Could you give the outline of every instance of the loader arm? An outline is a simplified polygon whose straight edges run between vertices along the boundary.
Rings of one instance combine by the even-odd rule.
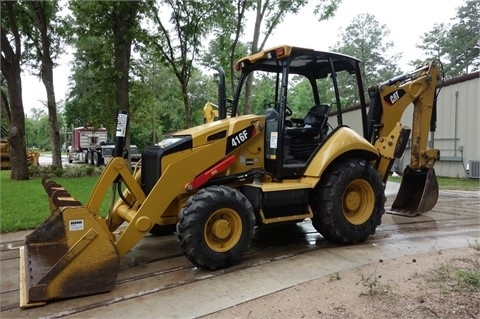
[[[422,212],[431,210],[436,203],[438,196],[438,186],[433,168],[440,155],[439,150],[428,147],[429,132],[435,129],[437,88],[442,76],[438,61],[433,61],[412,72],[399,76],[370,89],[371,101],[368,118],[369,122],[368,136],[381,155],[375,166],[386,183],[395,158],[400,158],[403,154],[409,140],[409,136],[411,131],[411,149],[410,162],[404,172],[401,186],[392,210],[401,215],[415,216]],[[413,104],[413,117],[411,129],[401,124],[402,116],[411,104]]]
[[[194,128],[183,131],[183,136],[190,135],[192,139],[192,147],[166,155],[161,159],[162,172],[155,184],[148,193],[144,202],[140,205],[132,205],[123,201],[119,201],[112,211],[111,217],[115,220],[125,221],[129,224],[115,243],[120,256],[124,255],[141,240],[159,219],[173,223],[177,222],[178,211],[182,205],[182,199],[193,195],[197,187],[206,181],[204,174],[212,176],[222,171],[230,170],[229,174],[243,172],[247,170],[246,164],[241,164],[237,158],[241,158],[240,153],[243,144],[235,142],[234,138],[245,133],[245,144],[252,145],[263,141],[263,137],[260,133],[264,122],[261,117],[253,115],[247,115],[230,120],[217,121],[206,126],[201,130]],[[169,209],[172,205],[178,208],[173,212]],[[233,147],[232,143],[238,146]]]

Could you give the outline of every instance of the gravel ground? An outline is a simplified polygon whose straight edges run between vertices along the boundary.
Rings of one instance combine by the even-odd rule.
[[[458,318],[480,318],[480,244],[476,244],[465,248],[433,252],[385,261],[380,259],[378,262],[340,272],[330,276],[298,285],[224,310],[204,317],[209,319],[250,318],[361,318]]]

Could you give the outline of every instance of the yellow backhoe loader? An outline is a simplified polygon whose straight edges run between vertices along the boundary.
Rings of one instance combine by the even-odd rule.
[[[8,139],[8,130],[2,126],[1,128],[0,151],[0,170],[11,170],[10,151],[10,147]],[[39,161],[40,153],[37,151],[27,149],[27,165],[35,166],[39,166]]]
[[[427,148],[428,133],[434,113],[438,85],[441,80],[441,69],[439,63],[432,61],[411,72],[382,83],[369,90],[371,103],[367,105],[360,60],[346,55],[288,46],[279,46],[247,56],[238,61],[239,83],[233,99],[229,102],[222,93],[217,110],[212,104],[206,110],[209,114],[205,124],[178,132],[166,138],[156,146],[148,147],[143,151],[141,164],[132,175],[122,157],[128,117],[122,112],[118,118],[115,157],[109,162],[86,204],[81,204],[64,189],[53,181],[43,181],[50,202],[51,216],[28,236],[20,253],[21,259],[21,307],[35,306],[52,300],[105,292],[114,288],[119,268],[119,260],[146,235],[176,225],[176,236],[182,251],[193,264],[212,270],[229,266],[239,261],[248,249],[256,227],[278,223],[295,223],[308,218],[326,240],[337,243],[361,243],[375,232],[385,211],[385,186],[393,161],[401,156],[410,140],[411,160],[404,174],[400,191],[392,209],[395,213],[413,216],[433,208],[439,194],[433,167],[440,151]],[[113,188],[118,193],[105,218],[100,217],[101,202]],[[410,104],[413,109],[413,123],[411,129],[401,124],[402,115]],[[254,78],[251,101],[245,98],[246,79],[252,73]],[[260,115],[241,114],[250,102],[254,110],[262,110]],[[301,100],[295,98],[301,87],[303,91]],[[224,91],[224,81],[220,81],[220,91]]]

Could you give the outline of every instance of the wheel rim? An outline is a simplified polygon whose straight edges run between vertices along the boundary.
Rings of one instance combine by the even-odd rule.
[[[366,180],[358,179],[351,182],[346,189],[343,198],[343,212],[345,217],[350,224],[359,225],[365,223],[369,219],[373,212],[375,205],[375,195],[372,186]]]
[[[228,208],[223,208],[214,212],[207,221],[204,232],[205,241],[209,248],[217,252],[224,252],[233,248],[240,239],[242,231],[242,222],[240,217],[236,211]]]

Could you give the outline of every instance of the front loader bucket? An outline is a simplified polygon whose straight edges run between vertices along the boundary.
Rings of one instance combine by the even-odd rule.
[[[423,212],[430,211],[437,203],[439,192],[438,182],[433,168],[414,170],[407,166],[404,172],[399,191],[392,205],[390,213],[393,214],[411,217],[419,215]]]
[[[119,255],[114,244],[113,236],[103,224],[103,220],[92,213],[69,195],[60,185],[49,182],[43,184],[49,195],[52,212],[49,218],[26,237],[24,246],[20,250],[20,307],[28,307],[40,305],[50,300],[67,298],[110,291],[114,287],[119,269]],[[70,205],[68,206],[56,206],[59,204]]]

